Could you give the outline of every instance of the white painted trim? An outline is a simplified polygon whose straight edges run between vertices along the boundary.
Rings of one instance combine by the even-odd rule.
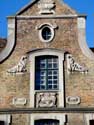
[[[48,18],[46,19],[53,18],[74,18],[79,16],[75,14],[76,15],[72,15],[70,14],[68,15],[44,15],[32,16],[23,16],[19,15],[21,16],[16,16],[16,18],[20,19],[24,19],[22,18],[27,19],[30,18],[28,19],[37,18]]]
[[[63,68],[64,54],[63,52],[61,53],[54,50],[48,49],[44,49],[42,50],[36,51],[32,53],[33,52],[29,53],[30,68],[30,107],[34,108],[35,105],[34,102],[35,99],[34,98],[36,91],[34,90],[35,80],[35,58],[36,56],[49,55],[57,56],[59,60],[59,88],[58,92],[59,96],[59,107],[64,107],[64,83],[63,72]],[[41,90],[40,91],[41,93]]]
[[[11,121],[9,120],[11,120],[11,116],[9,115],[0,115],[0,120],[3,121],[4,121],[5,125],[9,125]]]
[[[91,60],[94,60],[94,54],[89,48],[86,41],[85,34],[86,21],[84,17],[78,17],[78,42],[83,54]]]
[[[89,122],[90,120],[94,120],[94,114],[92,113],[88,113],[90,114],[84,114],[85,125],[90,125]]]
[[[39,31],[39,37],[42,42],[47,43],[52,41],[55,35],[55,33],[54,28],[50,25],[46,24],[42,26]],[[51,32],[51,36],[50,39],[46,40],[43,39],[42,32],[45,27],[48,27],[49,28]]]
[[[4,59],[8,57],[12,50],[15,44],[15,18],[12,18],[8,19],[8,35],[7,42],[6,46],[3,51],[0,52],[0,61],[1,63]]]

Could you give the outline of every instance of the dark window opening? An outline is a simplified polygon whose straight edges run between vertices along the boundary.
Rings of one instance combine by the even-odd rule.
[[[43,120],[37,120],[35,121],[35,125],[59,125],[59,120],[46,119],[41,119]]]
[[[42,31],[42,36],[44,40],[49,40],[51,38],[52,34],[51,29],[48,27],[44,27]]]
[[[0,121],[0,125],[5,125],[4,121]]]
[[[90,125],[94,125],[94,120],[90,120]]]
[[[35,89],[38,90],[57,90],[58,88],[58,57],[56,56],[38,56],[40,57],[36,57],[35,62]]]

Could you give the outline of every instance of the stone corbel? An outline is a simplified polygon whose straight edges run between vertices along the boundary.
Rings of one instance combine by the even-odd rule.
[[[8,73],[15,74],[25,73],[27,71],[26,67],[27,61],[27,56],[25,55],[23,56],[22,56],[18,64],[15,66],[7,70]]]
[[[88,69],[82,66],[76,62],[74,58],[71,54],[67,54],[67,58],[66,56],[67,60],[67,70],[68,74],[74,72],[87,73],[88,71]]]

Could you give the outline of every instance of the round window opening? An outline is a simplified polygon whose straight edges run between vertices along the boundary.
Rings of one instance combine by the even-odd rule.
[[[41,29],[40,33],[41,39],[43,42],[49,42],[53,39],[54,35],[54,31],[53,28],[52,28],[49,26],[45,26]]]

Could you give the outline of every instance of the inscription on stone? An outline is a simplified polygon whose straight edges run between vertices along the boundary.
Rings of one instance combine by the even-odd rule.
[[[75,105],[80,104],[80,100],[81,102],[80,97],[76,96],[68,96],[66,99],[66,103],[71,105],[74,104]]]
[[[25,105],[27,102],[26,98],[13,98],[13,105]]]

